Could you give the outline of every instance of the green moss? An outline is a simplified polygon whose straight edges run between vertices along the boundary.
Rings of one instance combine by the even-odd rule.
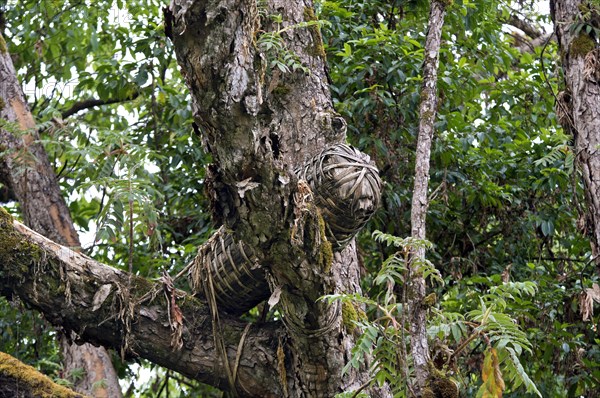
[[[0,272],[3,278],[18,278],[29,270],[30,261],[26,251],[27,247],[27,243],[18,235],[14,229],[12,216],[4,209],[0,207],[0,265],[1,263]]]
[[[589,6],[586,2],[583,2],[578,5],[578,7],[579,11],[584,14],[590,11]]]
[[[316,16],[312,7],[305,7],[303,12],[305,21],[315,21],[317,20]]]
[[[430,294],[426,296],[423,300],[423,306],[427,307],[427,308],[431,307],[435,305],[437,301],[437,298],[436,293],[430,293]]]
[[[361,322],[367,322],[368,320],[366,312],[361,308],[359,307],[355,307],[355,308],[357,312],[358,320]]]
[[[427,388],[431,393],[430,397],[437,398],[458,398],[459,394],[458,386],[451,380],[447,377],[445,373],[436,368],[434,364],[431,361],[428,366],[430,374],[427,383],[428,384]]]
[[[354,306],[351,302],[345,301],[342,304],[342,320],[343,324],[348,331],[353,331],[356,326],[354,322],[358,321],[358,314]]]
[[[0,53],[4,54],[8,52],[8,50],[6,42],[1,34],[0,35]]]
[[[574,39],[571,43],[569,47],[569,55],[574,58],[579,56],[583,57],[591,51],[595,49],[596,45],[595,41],[588,35],[582,33]]]
[[[282,84],[278,84],[273,90],[273,93],[277,95],[282,96],[288,94],[291,90],[290,88]]]
[[[40,373],[32,367],[24,364],[13,357],[0,351],[0,373],[11,379],[16,380],[23,390],[30,388],[31,395],[41,398],[83,398],[84,396],[70,390],[65,387],[52,382],[48,377]]]
[[[39,264],[40,260],[43,256],[43,251],[37,246],[29,242],[25,239],[14,229],[13,222],[13,218],[4,208],[0,207],[0,274],[3,279],[21,282],[25,277],[33,275],[37,272],[35,265]]]
[[[600,2],[597,0],[590,0],[586,1],[582,1],[578,6],[579,11],[580,11],[582,16],[585,20],[589,20],[591,16],[590,14],[593,13],[597,13],[599,10],[600,6]]]
[[[330,272],[333,261],[333,248],[331,243],[326,238],[326,229],[325,222],[321,214],[318,212],[317,217],[319,232],[321,239],[321,244],[319,248],[319,263],[322,267],[325,272],[328,273]]]
[[[421,393],[421,398],[436,398],[436,396],[433,392],[431,388],[427,387],[425,387]]]
[[[451,380],[446,377],[442,377],[434,379],[431,383],[431,387],[434,392],[436,397],[443,398],[458,398],[459,392],[457,385]]]
[[[309,27],[310,32],[313,40],[311,41],[313,42],[311,47],[307,49],[308,54],[314,56],[321,57],[326,60],[326,55],[325,50],[323,45],[323,41],[319,26],[315,24]],[[312,7],[304,7],[304,18],[306,22],[314,21],[318,20],[316,16]]]
[[[366,322],[367,318],[366,314],[360,307],[360,305],[348,301],[342,302],[342,322],[345,327],[348,331],[353,331],[357,328],[355,322]]]
[[[3,98],[0,97],[0,111],[2,111],[6,105],[6,104]]]

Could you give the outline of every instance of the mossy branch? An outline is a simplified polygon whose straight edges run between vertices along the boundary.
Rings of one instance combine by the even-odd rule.
[[[4,396],[8,396],[13,393],[15,397],[30,398],[86,398],[87,396],[77,393],[65,387],[55,383],[48,377],[40,373],[34,368],[23,363],[6,353],[0,352],[0,395]]]
[[[169,304],[162,291],[162,282],[155,282],[115,269],[46,239],[13,219],[4,209],[0,208],[0,294],[10,298],[19,297],[26,305],[43,313],[46,319],[72,333],[77,342],[89,342],[120,350],[126,342],[127,356],[139,356],[191,378],[227,389],[227,382],[222,374],[216,373],[214,363],[217,357],[211,331],[211,319],[206,304],[181,291],[176,292],[177,302],[183,318],[182,347],[178,350],[171,345],[171,330],[169,320]],[[279,325],[270,324],[253,327],[244,337],[244,347],[239,363],[237,382],[252,396],[280,396],[281,388],[278,382],[264,384],[264,380],[277,380],[275,348],[268,343],[277,340],[283,329]],[[247,324],[225,315],[221,315],[221,327],[230,362],[236,361],[236,353]],[[130,285],[130,305],[123,307],[123,296]]]

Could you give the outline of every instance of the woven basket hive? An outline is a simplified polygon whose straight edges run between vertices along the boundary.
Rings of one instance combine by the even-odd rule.
[[[377,168],[371,164],[368,156],[356,149],[346,144],[338,144],[324,150],[295,171],[298,177],[307,181],[313,192],[316,204],[319,208],[327,225],[328,238],[337,249],[343,248],[362,229],[379,206],[381,199],[381,181],[379,177]]]
[[[268,297],[270,293],[263,269],[257,260],[252,249],[240,241],[235,241],[232,234],[221,227],[200,249],[189,274],[193,293],[198,296],[205,297],[205,289],[210,273],[217,303],[220,309],[236,314],[241,314],[249,310]]]
[[[313,192],[315,203],[321,212],[326,225],[327,240],[331,240],[334,250],[341,250],[364,226],[378,207],[381,199],[381,181],[376,167],[370,164],[370,158],[356,149],[345,144],[339,144],[326,149],[295,170],[296,175],[307,182]],[[252,249],[240,241],[236,241],[231,234],[222,227],[202,246],[190,271],[191,286],[195,295],[204,296],[210,278],[219,308],[231,313],[238,314],[244,313],[262,301],[269,297],[270,293],[263,269],[259,263]]]

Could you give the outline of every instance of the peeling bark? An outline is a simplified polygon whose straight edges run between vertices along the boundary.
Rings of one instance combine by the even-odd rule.
[[[437,75],[442,28],[444,19],[446,3],[441,0],[432,0],[427,35],[424,51],[423,76],[419,114],[419,129],[417,143],[415,166],[415,179],[412,199],[411,220],[411,237],[419,239],[426,239],[426,216],[429,203],[428,196],[428,188],[431,146],[434,130],[434,124],[437,112]],[[428,365],[430,358],[426,327],[426,308],[423,302],[426,294],[426,288],[425,281],[421,273],[414,264],[421,262],[425,259],[425,248],[421,247],[414,250],[411,260],[410,269],[409,299],[411,350],[414,363],[417,386],[417,396],[421,395],[429,377],[429,370]]]
[[[0,97],[2,106],[0,116],[10,124],[0,128],[0,147],[9,154],[0,159],[0,180],[7,185],[19,203],[25,223],[36,231],[56,242],[76,248],[80,246],[79,238],[72,221],[71,216],[44,148],[40,142],[33,117],[29,110],[15,72],[9,53],[0,53]],[[79,392],[92,393],[98,398],[118,398],[122,396],[117,376],[107,351],[103,348],[84,344],[80,346],[69,344],[61,336],[61,345],[63,349],[65,370],[68,375],[73,369],[84,369],[84,376],[74,384]],[[92,385],[103,380],[105,386],[93,389]],[[0,40],[4,40],[0,34]]]
[[[592,10],[590,14],[597,21],[584,21],[580,10],[584,2],[578,0],[553,0],[551,4],[551,12],[560,49],[562,66],[566,85],[566,92],[571,99],[563,125],[566,129],[574,134],[576,159],[583,177],[587,207],[585,231],[591,239],[592,253],[594,257],[598,274],[600,274],[600,153],[598,149],[600,145],[600,52],[598,39],[585,33],[585,29],[581,29],[578,34],[574,35],[573,25],[579,23],[598,24],[597,18],[600,13],[600,7],[597,3],[585,2]]]

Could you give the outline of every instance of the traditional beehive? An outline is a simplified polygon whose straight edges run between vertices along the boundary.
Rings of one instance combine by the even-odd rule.
[[[381,181],[376,167],[370,163],[369,156],[346,144],[338,144],[324,150],[295,171],[298,178],[306,180],[313,192],[316,204],[319,208],[326,223],[327,237],[337,249],[343,248],[362,229],[379,206],[381,198]]]
[[[319,209],[325,222],[327,239],[332,243],[334,250],[341,250],[362,229],[379,206],[381,198],[381,181],[376,167],[371,164],[369,157],[358,150],[346,144],[339,144],[327,148],[294,171],[299,179],[305,180],[312,191],[315,204]],[[242,314],[270,296],[270,292],[265,277],[265,270],[259,263],[252,249],[240,241],[236,241],[233,236],[222,227],[202,246],[190,270],[190,279],[194,294],[205,296],[212,291],[220,309],[233,313]]]

